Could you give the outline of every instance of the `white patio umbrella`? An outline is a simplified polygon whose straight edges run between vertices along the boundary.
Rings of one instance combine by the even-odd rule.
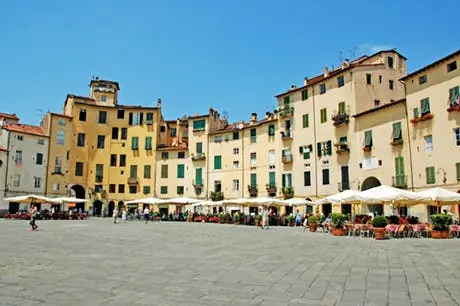
[[[297,206],[312,205],[316,205],[320,203],[309,201],[304,199],[298,198],[290,198],[292,199],[283,200],[282,202],[289,206]]]
[[[417,192],[417,194],[434,202],[439,202],[442,206],[443,202],[447,202],[451,203],[451,205],[455,204],[459,204],[460,200],[460,193],[453,192],[442,188],[431,188],[433,189],[424,190],[426,191]]]
[[[391,203],[393,204],[410,206],[417,204],[430,199],[426,196],[421,195],[418,193],[412,192],[384,185],[380,185],[382,186],[375,187],[362,192],[358,194],[357,198],[362,202],[375,203]]]
[[[158,204],[162,202],[164,200],[152,197],[147,197],[149,198],[138,199],[125,202],[125,204],[139,204],[137,203],[146,204]]]
[[[361,200],[359,197],[360,191],[354,190],[346,190],[339,193],[325,197],[319,201],[318,202],[322,204],[323,203],[352,203],[361,202]]]
[[[60,204],[69,203],[84,203],[88,201],[85,199],[81,199],[73,197],[59,197],[57,198],[53,198],[53,200],[59,201]]]
[[[47,203],[56,204],[62,203],[52,198],[44,197],[45,196],[31,195],[24,195],[22,196],[4,198],[5,201],[12,202],[22,203],[37,204]]]
[[[198,203],[203,201],[202,200],[193,198],[181,197],[180,198],[176,198],[160,200],[158,203],[159,204],[163,204],[182,205],[186,205]]]

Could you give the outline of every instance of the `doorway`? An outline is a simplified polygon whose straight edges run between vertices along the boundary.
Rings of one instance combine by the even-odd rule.
[[[330,204],[322,204],[322,212],[326,218],[327,217],[332,213],[332,204],[328,203]]]
[[[72,186],[71,189],[75,194],[75,197],[79,199],[85,199],[86,197],[85,188],[82,186],[77,184]],[[80,212],[84,212],[85,208],[85,203],[76,203],[76,210]]]
[[[341,206],[342,214],[346,215],[350,215],[351,217],[352,212],[352,208],[351,204],[342,204]]]
[[[93,216],[101,216],[102,209],[102,205],[103,203],[99,200],[97,200],[93,202]]]
[[[108,207],[108,215],[110,218],[113,214],[113,210],[114,212],[115,205],[114,201],[110,201]]]
[[[15,202],[10,202],[9,205],[8,213],[9,212],[10,214],[14,214],[18,212],[19,212],[20,206],[20,204]]]

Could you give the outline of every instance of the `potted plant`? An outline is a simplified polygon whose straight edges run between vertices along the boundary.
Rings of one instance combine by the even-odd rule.
[[[346,215],[339,213],[332,213],[331,216],[331,222],[334,227],[332,231],[332,234],[336,236],[343,236],[345,235],[344,230],[344,225],[347,219]]]
[[[451,216],[447,214],[437,214],[431,216],[431,221],[433,225],[433,229],[431,234],[433,239],[445,239],[449,237],[449,233],[450,225],[453,223],[452,216]]]
[[[238,213],[235,213],[233,216],[233,224],[238,225],[240,224],[240,217]]]
[[[317,220],[316,216],[311,216],[308,218],[309,228],[310,232],[316,232],[318,224],[317,225],[318,220]]]
[[[375,235],[375,239],[378,240],[383,240],[385,237],[385,227],[386,227],[388,223],[387,219],[383,216],[377,216],[373,218],[372,223],[373,228]]]
[[[292,215],[290,215],[286,217],[286,219],[288,223],[288,225],[292,227],[293,225],[294,227],[295,221],[295,217]]]
[[[262,217],[261,215],[257,215],[256,214],[255,219],[256,226],[261,226]]]
[[[285,199],[289,199],[293,197],[294,195],[294,188],[291,186],[290,186],[283,188],[282,191],[283,194]]]

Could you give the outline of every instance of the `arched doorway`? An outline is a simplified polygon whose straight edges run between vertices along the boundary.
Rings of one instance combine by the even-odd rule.
[[[119,201],[118,204],[118,210],[121,211],[124,205],[124,202],[123,201]]]
[[[86,198],[86,194],[85,189],[83,186],[77,184],[72,186],[71,189],[75,194],[75,197],[79,199],[84,199]],[[84,212],[85,208],[85,203],[77,203],[76,206],[77,211],[79,211]]]
[[[115,207],[115,205],[114,201],[110,201],[108,205],[108,215],[110,218],[113,214],[113,211]]]
[[[98,200],[95,200],[93,203],[93,216],[101,216],[102,209],[102,205],[103,205],[102,201]]]
[[[305,212],[310,214],[313,213],[313,206],[311,205],[306,205],[305,208]],[[312,202],[311,198],[306,198],[306,200]]]
[[[364,191],[381,185],[380,181],[375,177],[367,177],[363,182],[361,186],[361,191]],[[374,204],[370,205],[368,204],[369,213],[370,212],[374,213],[374,215],[381,215],[381,217],[384,213],[383,206],[383,204]]]

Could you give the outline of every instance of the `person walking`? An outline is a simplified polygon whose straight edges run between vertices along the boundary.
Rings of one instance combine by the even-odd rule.
[[[37,207],[33,205],[31,205],[30,214],[30,226],[31,224],[32,231],[36,231],[38,228],[37,223],[36,225],[37,211]]]
[[[122,223],[125,223],[126,224],[127,217],[127,213],[126,209],[123,208],[122,213]]]
[[[118,220],[118,209],[116,206],[113,211],[113,222],[116,224]]]
[[[146,222],[146,224],[147,224],[150,218],[150,211],[148,207],[146,206],[143,213],[144,213],[144,218]]]

